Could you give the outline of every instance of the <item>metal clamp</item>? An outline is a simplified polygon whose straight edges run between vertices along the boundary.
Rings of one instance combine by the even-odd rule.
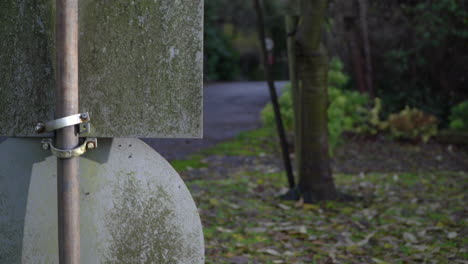
[[[41,133],[54,131],[60,129],[67,127],[76,125],[80,125],[79,128],[79,134],[85,134],[90,133],[91,126],[89,122],[90,122],[90,116],[88,112],[84,112],[86,113],[77,114],[50,121],[45,123],[40,123],[36,124],[35,129],[36,133],[40,134]]]
[[[45,150],[49,150],[50,149],[53,155],[59,158],[70,158],[77,157],[82,155],[89,149],[93,149],[97,148],[97,138],[86,138],[84,142],[79,146],[73,149],[69,150],[65,150],[59,149],[53,146],[53,144],[52,139],[44,139],[41,141],[43,149]]]

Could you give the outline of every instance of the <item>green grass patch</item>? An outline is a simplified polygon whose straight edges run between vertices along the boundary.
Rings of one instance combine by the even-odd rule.
[[[207,167],[206,163],[202,161],[204,157],[211,155],[230,156],[260,156],[277,151],[277,145],[275,137],[268,128],[261,128],[255,130],[243,132],[234,138],[225,142],[224,142],[181,160],[172,160],[170,163],[179,173],[191,169]]]
[[[176,171],[181,172],[191,169],[202,168],[207,167],[207,164],[202,161],[203,157],[204,156],[198,155],[194,155],[182,160],[174,160],[170,162]]]
[[[466,252],[460,251],[466,240],[463,236],[464,223],[443,224],[454,213],[464,206],[464,196],[460,195],[468,179],[466,173],[435,172],[437,179],[444,178],[444,184],[460,183],[449,188],[431,184],[418,184],[417,180],[427,176],[423,174],[404,174],[396,180],[393,174],[371,174],[364,176],[339,174],[334,176],[339,187],[346,186],[347,192],[357,196],[372,189],[373,195],[350,202],[340,202],[332,201],[309,205],[279,200],[277,196],[286,183],[283,173],[262,173],[246,172],[233,174],[223,178],[188,181],[188,185],[200,210],[203,223],[206,242],[207,263],[233,263],[240,257],[244,257],[256,263],[324,263],[330,263],[330,256],[334,256],[338,263],[372,263],[373,258],[389,263],[409,263],[418,262],[420,257],[436,260],[440,263],[447,263],[449,258],[461,260],[466,257]],[[360,185],[362,181],[372,182],[372,185]],[[456,232],[457,236],[450,238],[447,234]],[[418,203],[412,203],[411,199],[417,199]],[[414,192],[416,183],[419,190]],[[436,209],[430,209],[439,203]]]
[[[238,156],[258,156],[275,149],[276,143],[274,136],[268,128],[261,128],[255,130],[243,132],[241,133],[233,139],[219,144],[213,147],[203,151],[201,153],[205,155],[215,155]]]

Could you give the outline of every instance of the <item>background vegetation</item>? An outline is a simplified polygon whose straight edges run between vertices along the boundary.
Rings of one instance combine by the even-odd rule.
[[[375,95],[381,99],[380,117],[386,120],[391,113],[395,114],[404,110],[406,106],[437,117],[440,127],[450,127],[452,107],[468,99],[468,86],[466,72],[468,72],[468,17],[466,0],[440,0],[436,1],[412,0],[410,1],[371,1],[368,11],[369,33],[372,61],[374,68]],[[207,81],[234,80],[258,80],[263,78],[255,29],[255,14],[252,6],[244,1],[207,0],[205,19],[205,73]],[[326,38],[330,53],[343,61],[343,71],[348,73],[350,80],[339,91],[355,90],[354,79],[351,73],[351,61],[346,41],[341,3],[346,0],[330,1]],[[277,1],[264,1],[268,36],[274,40],[275,44],[273,53],[275,58],[274,72],[276,79],[287,79],[286,41],[283,16]],[[468,115],[465,108],[459,107],[456,115]],[[333,98],[336,92],[331,89],[330,94]]]

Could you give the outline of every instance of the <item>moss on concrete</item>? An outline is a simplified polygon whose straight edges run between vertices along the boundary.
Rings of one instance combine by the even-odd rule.
[[[80,111],[91,111],[93,128],[92,136],[103,137],[202,137],[202,79],[203,5],[202,0],[191,1],[153,0],[118,0],[114,1],[98,0],[80,0]],[[53,119],[54,107],[54,4],[53,0],[26,1],[8,0],[0,4],[0,37],[2,41],[0,45],[0,111],[5,114],[0,117],[0,135],[13,136],[34,136],[33,127],[36,122]]]

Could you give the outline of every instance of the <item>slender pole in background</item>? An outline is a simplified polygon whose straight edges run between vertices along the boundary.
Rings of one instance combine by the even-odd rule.
[[[281,146],[284,164],[287,176],[290,189],[293,189],[295,186],[295,181],[290,160],[288,146],[281,115],[275,86],[272,74],[270,65],[268,63],[268,56],[265,41],[264,23],[262,11],[261,6],[259,0],[253,0],[254,4],[257,14],[258,30],[260,43],[265,70],[267,80],[272,104],[275,115],[276,124]]]
[[[288,63],[289,73],[289,77],[291,85],[291,90],[293,106],[294,122],[294,130],[295,138],[294,136],[295,162],[296,168],[299,168],[301,163],[301,154],[300,147],[301,149],[300,135],[301,131],[300,126],[301,122],[300,115],[301,110],[299,109],[301,105],[299,102],[300,96],[299,83],[297,73],[296,53],[295,46],[295,41],[297,26],[299,20],[298,16],[287,15],[285,18],[286,22],[287,44]],[[298,173],[298,170],[295,171]]]
[[[55,119],[79,113],[78,102],[78,0],[56,0],[56,103]],[[79,157],[65,159],[57,158],[58,225],[59,259],[59,264],[80,264],[80,202],[78,168],[79,164]],[[78,146],[79,140],[78,132],[76,126],[71,126],[56,131],[56,147],[62,149],[72,149]]]

